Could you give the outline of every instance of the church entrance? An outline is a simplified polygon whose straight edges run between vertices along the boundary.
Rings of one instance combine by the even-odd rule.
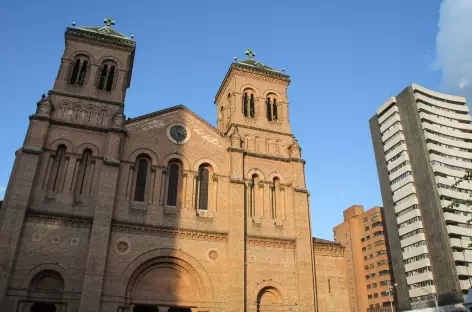
[[[30,312],[56,312],[56,308],[54,304],[48,303],[34,303],[31,307]]]

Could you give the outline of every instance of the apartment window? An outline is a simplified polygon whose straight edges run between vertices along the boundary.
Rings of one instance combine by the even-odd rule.
[[[383,222],[375,222],[372,224],[372,228],[384,225],[381,223]]]
[[[373,219],[377,217],[380,217],[381,215],[381,213],[380,212],[376,212],[372,214],[371,217]]]
[[[425,267],[414,270],[405,273],[407,277],[422,274],[427,272],[431,272],[431,267],[427,266],[428,267]]]
[[[380,286],[386,286],[390,284],[390,280],[384,280],[380,282]]]
[[[370,235],[367,235],[366,238],[366,240],[370,240]]]
[[[368,222],[368,217],[365,217],[364,219],[364,223]]]
[[[365,242],[365,238],[361,238],[361,242]]]
[[[367,286],[367,289],[371,289],[371,285],[369,283]]]
[[[378,272],[379,276],[387,275],[391,273],[390,272],[389,270],[382,270]]]
[[[400,236],[400,240],[403,240],[414,236],[421,233],[424,233],[424,229],[420,228],[422,229],[417,229]]]
[[[384,235],[384,232],[382,231],[376,231],[378,232],[374,232],[373,236],[374,234],[374,238],[375,237],[379,236]]]
[[[402,248],[402,252],[403,252],[426,245],[426,243],[423,239],[423,241],[420,241],[407,246]]]
[[[389,296],[389,291],[382,291],[381,294],[381,296]]]
[[[377,283],[372,283],[371,286],[372,284],[372,288],[377,288]]]
[[[369,226],[366,226],[365,229],[365,231],[368,231],[369,230]]]
[[[366,247],[362,247],[362,251],[366,251]]]
[[[416,205],[413,205],[403,210],[396,214],[396,217],[399,217],[405,214],[420,208],[418,206],[418,205],[414,204]]]
[[[374,243],[376,244],[373,245],[377,246],[380,246],[385,244],[385,241],[384,240],[380,240]]]
[[[420,221],[422,220],[420,216],[416,216],[398,225],[398,227],[399,229],[407,226],[415,222]]]
[[[408,171],[404,173],[394,179],[390,182],[391,185],[395,184],[406,178],[407,178],[407,177],[412,175],[412,172],[410,171]]]
[[[368,248],[369,250],[373,248],[372,247],[370,244],[367,246],[367,250]]]
[[[373,258],[373,254],[370,254],[369,257],[369,259],[372,259]]]
[[[378,293],[374,293],[373,296],[374,298],[378,298]]]
[[[364,267],[365,270],[368,270],[369,268],[368,264],[367,266],[366,264]]]
[[[422,254],[420,255],[406,259],[405,261],[404,259],[404,264],[408,264],[411,263],[425,259],[428,259],[429,257],[429,255],[427,254]]]
[[[372,299],[372,295],[370,293],[368,296],[368,299]]]
[[[403,161],[403,162],[396,166],[390,170],[388,172],[389,175],[397,171],[403,167],[410,164],[410,161]]]
[[[369,266],[371,269],[374,268],[374,264],[372,262]]]
[[[367,260],[369,258],[366,256],[364,256],[364,260]]]
[[[380,250],[376,252],[376,256],[384,255],[388,253],[387,252],[386,250]]]

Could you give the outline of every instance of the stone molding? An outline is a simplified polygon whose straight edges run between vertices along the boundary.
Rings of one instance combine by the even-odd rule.
[[[36,212],[30,209],[26,216],[26,222],[40,223],[53,224],[58,225],[75,227],[82,228],[91,228],[92,224],[92,220],[88,218],[84,218],[72,216],[60,215],[56,214],[52,215],[53,214],[47,214]]]
[[[68,27],[65,34],[66,38],[100,46],[106,47],[117,50],[131,51],[135,49],[136,43],[132,40],[115,36],[104,35],[76,28],[72,28]]]
[[[48,96],[52,94],[53,95],[63,96],[65,97],[81,99],[83,100],[96,102],[100,103],[109,104],[120,106],[124,106],[124,103],[107,100],[100,99],[98,98],[80,95],[61,92],[53,90],[48,91]]]
[[[246,241],[248,245],[270,247],[288,249],[295,249],[296,247],[296,240],[294,239],[287,239],[277,238],[258,236],[246,236]]]
[[[112,224],[112,231],[124,233],[141,234],[153,234],[157,236],[196,240],[200,240],[227,243],[228,233],[222,232],[202,231],[190,229],[180,229],[168,227],[160,227],[135,224],[124,223],[113,221]]]

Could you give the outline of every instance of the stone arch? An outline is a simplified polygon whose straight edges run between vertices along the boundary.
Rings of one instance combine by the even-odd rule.
[[[61,276],[64,283],[64,292],[72,292],[72,283],[69,275],[66,269],[58,264],[54,263],[44,263],[34,267],[27,272],[24,279],[22,283],[22,288],[27,289],[29,288],[31,283],[35,277],[41,272],[46,271],[53,271],[57,273]]]
[[[281,96],[276,90],[272,89],[267,89],[269,90],[265,90],[263,96],[265,98],[271,94],[274,94],[279,100],[281,97]]]
[[[123,272],[120,279],[118,293],[119,296],[124,296],[128,302],[133,299],[133,289],[143,276],[155,268],[163,265],[168,267],[174,267],[184,271],[188,274],[198,288],[199,301],[213,301],[213,287],[208,274],[202,265],[194,258],[184,251],[170,248],[157,248],[145,252],[133,259]]]
[[[176,159],[177,159],[181,161],[183,166],[183,170],[187,170],[186,171],[190,170],[190,163],[188,159],[185,155],[178,153],[171,153],[167,155],[166,155],[162,161],[162,163],[165,167],[171,160]]]
[[[89,142],[81,144],[78,148],[76,152],[80,155],[82,155],[85,149],[90,149],[92,152],[92,156],[96,157],[100,156],[99,150],[97,146],[94,144]]]
[[[55,112],[56,117],[63,119],[68,119],[71,117],[68,115],[72,113],[71,109],[72,105],[69,101],[60,101],[58,105],[59,108],[56,113]]]
[[[157,154],[152,150],[148,148],[138,148],[131,153],[128,159],[130,162],[134,163],[139,155],[144,154],[148,155],[151,159],[152,161],[152,165],[156,165],[155,166],[159,165],[159,160]]]
[[[258,304],[261,296],[266,292],[271,292],[271,293],[279,298],[281,304],[287,304],[287,299],[286,292],[282,285],[279,283],[271,280],[267,280],[257,284],[252,293],[251,300],[256,304]]]
[[[117,69],[122,69],[122,62],[117,58],[113,56],[109,55],[101,57],[98,61],[97,64],[97,65],[101,66],[103,63],[108,61],[116,63]]]
[[[286,183],[284,178],[283,175],[276,171],[274,171],[270,173],[268,177],[268,179],[271,183],[274,179],[274,178],[278,178],[281,184],[282,183]]]
[[[193,171],[198,172],[199,166],[205,163],[208,163],[212,168],[214,173],[219,174],[220,174],[219,168],[218,167],[214,161],[208,158],[201,158],[195,162],[193,169]]]
[[[244,84],[240,89],[241,94],[245,94],[243,93],[247,90],[253,90],[256,98],[260,96],[261,92],[253,85],[249,84]]]
[[[56,151],[59,145],[65,145],[67,149],[66,153],[76,153],[76,151],[75,147],[72,142],[66,139],[61,138],[56,140],[50,145],[51,150]]]
[[[259,177],[261,181],[263,181],[265,180],[265,176],[262,172],[262,171],[257,168],[253,168],[249,170],[246,176],[248,178],[246,179],[251,179],[254,174],[257,174]]]
[[[71,60],[73,60],[77,57],[81,55],[84,55],[90,59],[91,64],[95,64],[95,57],[90,52],[83,50],[76,50],[71,53],[68,58]]]

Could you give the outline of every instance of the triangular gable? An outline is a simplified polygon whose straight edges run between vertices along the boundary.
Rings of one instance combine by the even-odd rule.
[[[199,116],[183,105],[178,105],[171,107],[140,116],[130,119],[126,120],[124,125],[125,129],[130,130],[135,128],[139,128],[143,129],[157,127],[164,127],[165,125],[160,123],[158,120],[152,120],[157,117],[167,115],[173,112],[176,112],[180,110],[187,114],[192,118],[203,124],[207,130],[211,131],[223,140],[227,140],[228,138],[223,136],[218,129],[217,129],[205,120]]]

